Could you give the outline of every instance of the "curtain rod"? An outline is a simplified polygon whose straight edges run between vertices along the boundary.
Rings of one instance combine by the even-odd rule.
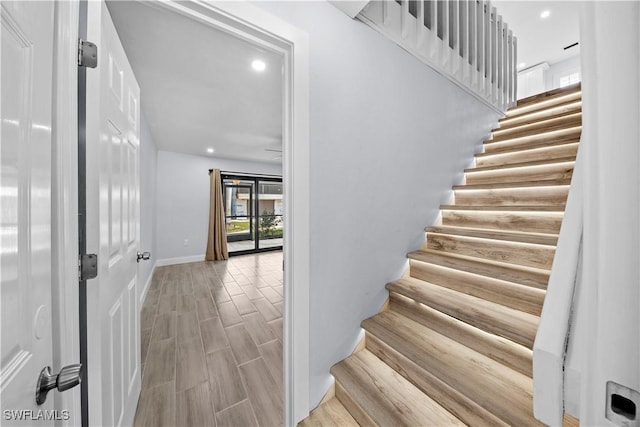
[[[239,172],[221,171],[221,175],[227,175],[244,176],[265,177],[275,177],[280,178],[283,176],[279,175],[259,174],[253,174],[249,173]],[[209,169],[208,171],[209,175],[214,169]]]

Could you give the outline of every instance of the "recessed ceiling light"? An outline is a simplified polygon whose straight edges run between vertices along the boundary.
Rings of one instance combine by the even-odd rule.
[[[544,19],[549,17],[550,16],[550,12],[549,10],[545,10],[540,14],[540,18]]]
[[[214,153],[214,149],[212,148],[207,148],[207,152],[210,153]]]
[[[251,64],[252,68],[256,71],[261,72],[265,70],[266,69],[266,65],[264,61],[256,59]]]
[[[521,69],[525,67],[526,65],[526,63],[524,62],[522,62],[518,64],[518,68]]]

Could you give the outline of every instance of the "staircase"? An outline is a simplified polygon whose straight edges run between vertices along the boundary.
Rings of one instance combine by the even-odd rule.
[[[532,351],[581,133],[581,89],[576,85],[520,100],[507,114],[476,158],[476,167],[466,170],[466,184],[453,187],[456,202],[442,207],[442,224],[426,228],[427,239],[422,249],[408,254],[410,265],[408,275],[387,285],[390,294],[388,308],[361,323],[366,332],[364,348],[332,367],[331,372],[335,378],[335,396],[314,410],[301,426],[353,425],[416,426],[441,426],[448,425],[527,426],[542,425],[533,417],[532,384]],[[577,420],[565,415],[565,424],[577,424]]]

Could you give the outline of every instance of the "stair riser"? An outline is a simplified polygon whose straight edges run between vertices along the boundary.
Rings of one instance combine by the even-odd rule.
[[[427,247],[430,249],[504,262],[527,266],[537,268],[550,270],[552,264],[555,251],[555,247],[543,245],[537,245],[513,242],[501,241],[440,234],[429,234],[427,240]]]
[[[554,234],[558,234],[561,226],[563,214],[556,212],[543,212],[539,213],[533,212],[486,212],[446,210],[442,212],[442,221],[443,225],[495,229]]]
[[[571,143],[562,145],[513,152],[502,154],[489,155],[476,157],[476,167],[483,167],[509,165],[519,163],[533,161],[539,161],[550,160],[575,156],[577,155],[578,143]]]
[[[483,151],[486,155],[498,153],[515,152],[537,148],[548,147],[579,142],[581,134],[581,127],[547,133],[543,133],[531,136],[516,138],[499,142],[495,142],[487,141],[483,146]]]
[[[508,129],[498,129],[492,132],[492,141],[499,141],[522,136],[531,135],[538,133],[573,127],[582,125],[582,117],[581,113],[575,113],[566,117],[550,119],[545,121],[529,124],[519,126]]]
[[[466,183],[470,185],[481,184],[487,184],[511,182],[530,181],[550,179],[567,179],[572,177],[574,162],[564,162],[551,164],[521,167],[517,167],[504,169],[474,172],[466,172]]]
[[[506,118],[499,121],[499,129],[507,129],[538,121],[547,119],[562,115],[569,114],[581,111],[582,107],[581,101],[570,101],[572,102],[562,104],[557,106],[536,112],[519,116],[512,118]]]
[[[410,277],[428,282],[493,302],[540,317],[545,294],[544,290],[521,285],[488,277],[426,263],[410,260]]]
[[[445,234],[501,240],[517,242],[556,246],[558,236],[550,234],[530,233],[520,233],[511,231],[470,228],[461,228],[441,226],[433,226],[426,229],[427,233],[434,233]]]
[[[482,331],[439,312],[429,307],[391,291],[390,296],[390,309],[411,319],[476,351],[525,375],[532,377],[532,351],[520,345],[515,344],[508,340]]]
[[[363,326],[367,332],[394,349],[405,357],[461,394],[466,396],[480,406],[511,425],[518,426],[542,425],[533,420],[532,403],[532,386],[531,379],[504,366],[494,366],[497,375],[493,375],[487,359],[492,364],[496,363],[482,354],[475,353],[472,360],[460,357],[458,353],[460,344],[451,345],[451,340],[428,329],[429,335],[416,335],[411,330],[402,330],[403,326],[383,318],[379,323],[365,321]],[[420,348],[412,345],[416,341],[424,341]],[[400,334],[390,334],[390,330],[399,330]]]
[[[537,206],[550,205],[565,206],[568,194],[569,186],[550,186],[546,187],[514,188],[477,190],[454,190],[456,204],[475,206],[490,205],[500,206],[521,205]]]
[[[413,262],[421,262],[464,271],[471,273],[527,286],[531,286],[540,289],[546,289],[549,277],[549,272],[545,270],[541,270],[523,271],[518,269],[508,268],[505,266],[495,266],[479,263],[464,262],[464,261],[443,256],[438,257],[431,253],[423,259],[414,258]]]
[[[404,294],[434,309],[487,332],[501,336],[528,348],[532,348],[538,323],[538,319],[523,313],[518,314],[507,308],[489,304],[472,297],[462,297],[453,292],[437,286],[432,285],[426,289],[403,289]],[[460,304],[455,300],[460,297]]]
[[[386,363],[421,390],[435,400],[442,406],[466,424],[477,426],[500,426],[507,427],[507,424],[477,404],[410,360],[390,347],[373,335],[367,334],[366,340],[367,344],[367,349]]]
[[[519,116],[536,111],[545,110],[561,104],[581,100],[581,91],[577,91],[572,93],[553,97],[541,102],[531,103],[522,103],[506,113],[507,118]]]
[[[336,380],[335,387],[335,393],[336,397],[348,411],[355,420],[362,426],[373,427],[377,425],[367,414],[354,400],[345,389],[338,379]]]
[[[337,398],[332,397],[326,401],[323,398],[323,402],[309,414],[309,416],[299,423],[297,427],[343,426],[341,427],[359,427],[359,425]]]
[[[532,166],[537,166],[557,164],[567,162],[575,162],[577,156],[571,156],[562,158],[539,160],[512,164],[506,165],[502,164],[490,166],[480,167],[476,167],[468,168],[463,171],[466,173],[473,172],[492,171],[503,170],[517,168],[522,168]]]

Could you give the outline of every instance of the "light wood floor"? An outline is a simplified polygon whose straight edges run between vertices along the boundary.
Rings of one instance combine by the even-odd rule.
[[[282,252],[270,252],[264,254],[240,256],[223,262],[199,262],[157,268],[141,312],[142,360],[143,373],[142,388],[134,424],[138,426],[282,426],[283,398],[282,338],[282,307],[283,303]]]

